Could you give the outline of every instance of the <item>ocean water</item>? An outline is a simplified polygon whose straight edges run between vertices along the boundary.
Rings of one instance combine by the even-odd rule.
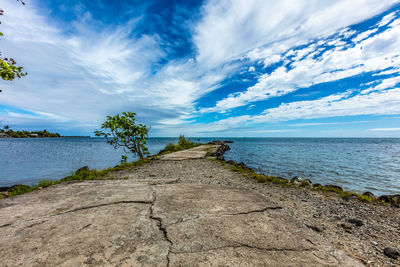
[[[229,144],[232,149],[225,154],[225,158],[245,163],[250,167],[265,174],[290,178],[297,176],[308,179],[314,183],[339,185],[345,189],[361,193],[366,191],[370,191],[377,195],[388,194],[400,194],[400,138],[244,138],[242,139],[233,139],[235,143]]]
[[[115,166],[120,163],[121,155],[128,154],[120,147],[117,151],[102,138],[75,137],[67,138],[23,138],[19,139],[3,138],[0,139],[0,186],[10,186],[16,184],[24,184],[31,185],[43,179],[59,179],[72,174],[72,172],[84,166],[87,166],[92,169],[101,169]],[[165,147],[167,143],[177,141],[177,138],[153,138],[147,141],[150,154],[155,154]],[[127,161],[131,161],[137,158],[130,156]]]
[[[231,149],[225,155],[226,159],[244,163],[261,173],[289,178],[297,176],[309,179],[315,183],[339,185],[348,190],[359,192],[370,191],[378,195],[400,193],[400,138],[221,138],[224,140],[232,140]],[[101,138],[56,138],[52,139],[0,139],[0,186],[10,186],[16,184],[33,184],[44,178],[49,179],[59,179],[71,174],[75,170],[85,165],[98,169],[115,166],[119,163],[123,150],[115,150]],[[148,142],[150,152],[154,154],[163,148],[167,143],[176,141],[178,138],[150,138]],[[217,138],[200,138],[201,143],[221,139]]]

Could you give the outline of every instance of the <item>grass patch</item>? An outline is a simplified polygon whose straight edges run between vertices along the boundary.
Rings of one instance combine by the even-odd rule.
[[[39,187],[43,188],[48,187],[59,183],[61,182],[57,180],[53,180],[43,179],[34,187],[39,188]]]
[[[349,191],[345,191],[341,189],[334,186],[326,185],[328,186],[321,186],[323,185],[312,188],[312,190],[323,192],[332,192],[338,195],[339,197],[344,198],[354,198],[358,199],[363,202],[368,202],[368,203],[372,202],[376,202],[378,200],[374,197],[373,197],[366,195],[360,194],[353,192]]]
[[[375,201],[375,198],[373,198],[369,196],[361,194],[357,194],[357,196],[360,201],[367,202],[371,202]]]
[[[184,135],[180,135],[177,143],[170,143],[166,145],[164,149],[160,151],[159,155],[170,153],[183,150],[189,149],[201,145],[198,143],[196,143],[192,141],[185,138]]]
[[[111,169],[98,170],[94,169],[95,170],[88,170],[78,171],[74,173],[70,176],[64,178],[60,180],[61,182],[72,181],[92,180],[99,179],[103,179],[107,176],[108,176],[111,170]]]
[[[256,173],[256,172],[242,163],[238,163],[231,161],[228,163],[232,164],[231,169],[232,171],[240,173],[246,177],[249,178],[254,179],[261,183],[271,183],[279,185],[285,186],[289,184],[289,180],[282,178],[281,178],[274,176],[268,176],[261,174]]]
[[[16,185],[12,187],[11,188],[9,192],[8,191],[8,196],[14,196],[30,192],[34,190],[34,188],[29,186],[23,185]]]

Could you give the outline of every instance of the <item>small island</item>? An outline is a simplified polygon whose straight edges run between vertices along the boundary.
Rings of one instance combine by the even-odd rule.
[[[62,136],[58,133],[52,133],[48,131],[45,129],[41,131],[26,131],[24,130],[20,131],[16,131],[12,130],[9,126],[4,126],[0,131],[0,138],[51,138],[60,137]]]

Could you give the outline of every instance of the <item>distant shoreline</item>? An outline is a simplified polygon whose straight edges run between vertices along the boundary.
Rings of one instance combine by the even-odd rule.
[[[25,139],[36,139],[53,138],[93,138],[90,136],[57,136],[41,137],[37,136],[24,137],[20,137],[4,136],[0,136],[1,139]]]

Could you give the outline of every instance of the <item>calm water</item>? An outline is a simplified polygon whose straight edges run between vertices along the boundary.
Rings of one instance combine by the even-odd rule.
[[[259,172],[289,178],[296,176],[310,179],[314,182],[325,184],[338,184],[346,189],[359,192],[370,191],[378,195],[400,193],[400,138],[391,138],[229,138],[235,142],[230,144],[231,150],[225,154],[225,158],[245,163]],[[56,139],[0,139],[0,186],[10,186],[18,183],[32,184],[43,178],[58,179],[69,175],[75,170],[85,165],[99,169],[114,166],[119,163],[123,150],[115,150],[102,139],[94,138],[60,138]],[[168,143],[177,140],[174,138],[152,138],[148,141],[151,154],[156,153]],[[219,138],[201,138],[202,143]]]

